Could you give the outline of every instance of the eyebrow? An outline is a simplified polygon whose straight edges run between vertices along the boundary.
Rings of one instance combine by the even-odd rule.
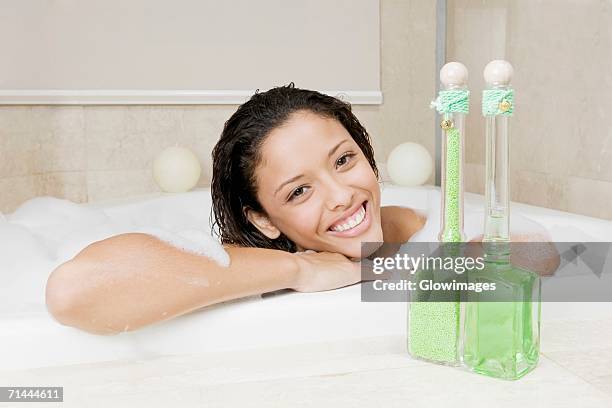
[[[275,190],[274,195],[275,195],[286,185],[295,181],[304,176],[305,175],[301,174],[287,180],[284,182]],[[340,146],[346,142],[348,142],[348,139],[344,139],[333,147],[329,152],[328,154],[328,158],[330,158],[336,151]]]
[[[345,139],[340,142],[333,148],[332,148],[328,154],[328,158],[332,158],[331,157],[336,151],[343,143],[348,142],[348,141],[349,140]]]

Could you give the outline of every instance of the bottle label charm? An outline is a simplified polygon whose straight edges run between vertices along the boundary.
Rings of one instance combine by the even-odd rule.
[[[451,120],[445,119],[447,120],[443,120],[440,124],[440,127],[444,130],[448,130],[452,128],[453,128],[453,123]]]

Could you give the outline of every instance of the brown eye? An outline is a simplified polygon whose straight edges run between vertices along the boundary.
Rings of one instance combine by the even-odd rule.
[[[336,166],[339,167],[344,165],[348,163],[353,156],[356,154],[348,153],[346,154],[345,154],[339,158],[338,158],[336,162]]]
[[[301,186],[297,188],[290,194],[289,201],[294,200],[292,199],[297,198],[305,193],[306,186]]]

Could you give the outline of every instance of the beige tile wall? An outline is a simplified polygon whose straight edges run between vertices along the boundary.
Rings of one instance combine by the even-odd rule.
[[[151,172],[151,164],[156,154],[169,145],[179,144],[193,149],[199,157],[204,169],[199,185],[208,185],[211,173],[210,154],[225,121],[236,110],[235,106],[1,106],[0,114],[0,211],[10,212],[27,199],[40,195],[51,195],[81,202],[109,199],[158,191]],[[355,112],[372,136],[377,160],[383,163],[393,146],[408,140],[421,142],[433,152],[433,113],[427,108],[435,85],[435,28],[432,23],[435,19],[435,2],[416,0],[381,0],[382,87],[385,103],[380,106],[355,106]]]
[[[481,72],[488,61],[501,58],[510,60],[515,69],[514,85],[517,105],[510,127],[510,171],[511,196],[513,200],[612,220],[612,126],[608,117],[612,107],[612,27],[612,1],[586,0],[450,0],[448,8],[448,59],[461,61],[470,69],[471,111],[466,127],[466,184],[469,191],[482,193],[484,177],[484,122],[480,116],[481,91],[485,85]]]
[[[612,130],[607,113],[612,106],[608,93],[612,88],[612,32],[608,21],[612,21],[612,2],[593,0],[573,1],[537,0],[450,0],[448,7],[448,60],[461,60],[471,71],[469,84],[472,91],[471,115],[467,119],[466,184],[468,191],[482,192],[484,179],[484,123],[479,115],[480,92],[483,88],[482,69],[490,59],[508,58],[514,64],[517,110],[511,124],[511,190],[512,200],[604,218],[612,219]],[[211,171],[210,153],[225,121],[237,107],[231,106],[2,106],[0,112],[0,211],[9,212],[27,199],[40,195],[63,197],[78,202],[102,200],[158,191],[151,174],[151,163],[156,154],[166,146],[178,144],[190,147],[198,154],[204,169],[199,185],[208,185]],[[372,134],[377,160],[383,163],[393,147],[408,140],[422,143],[434,154],[434,115],[428,107],[435,84],[435,2],[415,0],[381,0],[381,73],[384,104],[379,106],[355,106],[355,112]]]

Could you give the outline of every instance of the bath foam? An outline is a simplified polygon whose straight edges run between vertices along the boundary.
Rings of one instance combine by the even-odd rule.
[[[44,196],[34,198],[25,202],[7,217],[8,224],[22,227],[39,239],[48,250],[52,259],[63,262],[72,258],[90,244],[117,235],[127,233],[143,233],[151,235],[177,248],[188,252],[207,257],[224,267],[229,266],[230,261],[229,256],[221,244],[210,235],[201,229],[177,228],[172,229],[159,225],[145,225],[126,219],[117,220],[103,210],[72,202],[68,200]],[[144,210],[140,210],[138,214],[144,219],[154,220],[159,217],[156,208],[149,208]]]
[[[220,243],[213,239],[210,235],[198,230],[183,230],[175,232],[170,231],[160,228],[138,228],[135,232],[145,233],[153,236],[177,248],[188,252],[207,257],[213,260],[221,266],[228,267],[230,263],[229,256]]]

